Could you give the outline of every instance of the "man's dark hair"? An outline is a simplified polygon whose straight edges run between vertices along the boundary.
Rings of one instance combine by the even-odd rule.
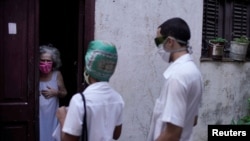
[[[169,19],[163,23],[159,26],[161,29],[161,33],[164,37],[171,36],[177,39],[178,40],[180,40],[186,42],[186,44],[181,43],[177,41],[181,46],[187,45],[188,41],[189,40],[191,35],[190,34],[190,30],[188,25],[183,19],[177,17]]]

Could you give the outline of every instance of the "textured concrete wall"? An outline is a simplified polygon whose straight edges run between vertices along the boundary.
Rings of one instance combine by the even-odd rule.
[[[250,68],[249,63],[225,62],[201,62],[201,68],[203,75],[205,88],[203,96],[203,100],[200,108],[199,121],[197,127],[195,127],[194,137],[194,141],[207,141],[207,125],[212,124],[231,124],[231,120],[236,120],[240,117],[244,116],[247,112],[247,99],[250,98],[249,85],[250,87]]]
[[[231,122],[231,119],[246,112],[246,103],[245,98],[249,97],[249,82],[247,78],[249,78],[250,71],[248,63],[239,64],[231,62],[216,63],[214,62],[200,62],[202,30],[202,16],[203,4],[202,0],[149,0],[96,0],[95,27],[95,38],[111,41],[115,43],[118,49],[118,53],[119,57],[116,71],[111,79],[111,83],[115,89],[121,93],[126,103],[124,114],[124,122],[122,135],[119,141],[145,141],[149,128],[150,120],[155,100],[159,94],[163,81],[162,74],[168,64],[164,63],[156,52],[157,50],[154,44],[154,39],[157,27],[168,18],[176,17],[180,17],[186,20],[190,27],[191,31],[191,37],[190,44],[193,48],[193,56],[197,65],[201,70],[204,77],[204,82],[205,88],[203,96],[203,100],[200,109],[200,115],[198,125],[195,127],[193,141],[205,141],[207,137],[207,124],[226,124]]]

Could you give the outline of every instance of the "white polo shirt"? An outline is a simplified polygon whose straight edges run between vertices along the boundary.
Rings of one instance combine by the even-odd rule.
[[[166,122],[169,122],[175,125],[182,127],[183,129],[180,141],[189,141],[192,133],[194,121],[195,116],[198,115],[198,108],[201,101],[202,94],[203,88],[203,82],[201,74],[190,55],[191,54],[187,54],[182,56],[170,65],[164,73],[165,82],[162,88],[160,95],[156,101],[154,109],[151,123],[150,130],[147,141],[154,141],[158,138],[160,134],[166,127]]]
[[[113,133],[115,126],[122,125],[122,117],[124,106],[124,102],[120,94],[110,87],[109,82],[98,82],[90,85],[85,89],[84,93],[86,101],[87,111],[87,124],[89,141],[113,141]],[[82,98],[80,94],[75,94],[70,101],[68,112],[65,120],[64,125],[62,130],[66,133],[76,136],[81,136],[82,131],[83,117],[84,111],[83,102]]]

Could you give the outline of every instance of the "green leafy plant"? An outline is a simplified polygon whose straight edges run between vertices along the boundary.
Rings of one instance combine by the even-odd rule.
[[[238,121],[232,120],[231,123],[233,125],[250,125],[250,113],[249,111],[247,115],[242,117],[237,120]],[[250,112],[250,98],[248,98],[247,102],[248,100],[248,109]]]
[[[210,40],[211,43],[218,43],[222,44],[227,42],[227,40],[223,38],[219,37],[217,37]]]
[[[238,43],[244,43],[249,44],[250,42],[249,38],[246,36],[242,36],[238,38],[234,38],[233,42],[234,41]]]

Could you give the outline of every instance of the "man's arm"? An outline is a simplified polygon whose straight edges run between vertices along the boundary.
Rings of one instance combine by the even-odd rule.
[[[171,123],[166,122],[168,123],[166,123],[167,125],[166,129],[162,132],[156,141],[178,141],[180,140],[182,131],[182,127],[177,126]]]
[[[198,122],[198,116],[196,115],[194,119],[194,123],[193,126],[196,126]]]
[[[113,139],[115,140],[119,139],[119,138],[121,134],[122,129],[122,125],[118,125],[120,126],[116,126],[113,133]]]
[[[80,137],[78,136],[74,136],[63,132],[63,131],[60,133],[62,133],[61,137],[61,141],[79,141]]]

